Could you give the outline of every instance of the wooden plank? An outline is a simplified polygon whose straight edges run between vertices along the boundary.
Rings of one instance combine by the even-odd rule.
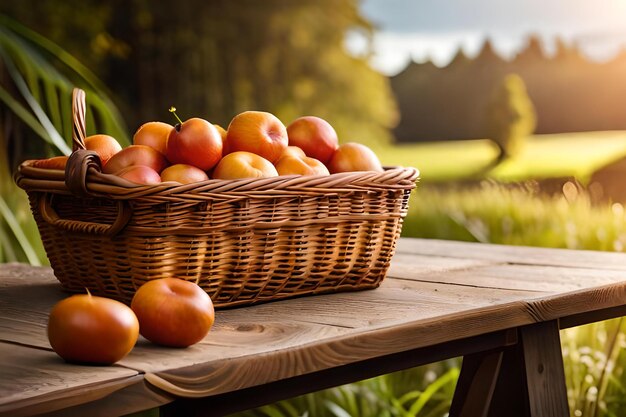
[[[137,371],[117,366],[102,367],[67,364],[53,352],[45,350],[0,342],[0,389],[0,415],[15,417],[22,415],[30,415],[62,408],[104,397],[115,391],[134,384],[143,383],[143,378]]]
[[[56,283],[48,283],[48,284],[33,285],[35,284],[0,287],[0,341],[7,341],[20,343],[26,345],[51,349],[46,334],[46,328],[50,311],[56,303],[67,296]]]
[[[478,259],[427,254],[427,255],[397,252],[393,256],[389,272],[396,270],[399,272],[408,273],[412,272],[421,275],[426,274],[430,275],[443,273],[458,270],[466,270],[481,266],[494,265],[506,263],[498,260]]]
[[[198,397],[218,394],[241,388],[264,384],[284,379],[395,353],[482,334],[484,329],[491,327],[508,328],[528,323],[529,317],[524,318],[514,308],[494,308],[490,309],[470,310],[452,320],[443,317],[418,323],[405,323],[368,331],[349,331],[341,335],[304,344],[293,343],[289,346],[274,345],[273,349],[264,351],[250,347],[249,355],[242,355],[234,348],[229,351],[222,348],[206,349],[203,360],[190,366],[188,358],[171,358],[169,370],[161,367],[162,359],[153,352],[149,355],[150,362],[141,363],[127,362],[128,366],[145,370],[147,381],[168,392],[187,397]]]
[[[366,361],[356,361],[342,367],[329,369],[240,390],[206,397],[181,399],[162,408],[161,417],[178,416],[188,417],[203,416],[217,417],[289,398],[311,392],[409,368],[458,356],[510,346],[517,344],[517,332],[509,330],[406,351]]]
[[[401,254],[395,256],[387,276],[401,279],[486,288],[561,293],[596,287],[626,281],[626,270],[615,270],[605,269],[600,271],[592,269],[554,266],[544,266],[509,264],[505,264],[478,266],[468,269],[448,271],[441,273],[422,273],[420,263],[411,255]]]
[[[535,319],[535,321],[546,321],[566,318],[564,326],[565,328],[571,316],[574,320],[580,323],[587,323],[592,322],[596,311],[605,310],[605,314],[597,318],[605,320],[611,318],[619,317],[624,311],[622,307],[626,305],[626,281],[562,294],[557,294],[538,298],[528,303],[529,312]]]
[[[599,270],[609,269],[618,270],[626,270],[626,254],[620,253],[595,251],[529,247],[523,246],[502,245],[428,239],[402,238],[398,242],[395,254],[408,254],[429,255],[491,261],[532,265],[563,266],[581,268],[589,268]]]
[[[149,384],[142,380],[142,383],[132,384],[111,393],[107,396],[53,411],[46,411],[38,417],[57,417],[78,416],[101,417],[121,416],[160,407],[175,400],[175,397],[154,388]]]
[[[567,394],[558,325],[557,321],[550,321],[520,328],[520,336],[523,348],[530,412],[531,417],[569,417],[569,409],[567,399]]]
[[[5,264],[0,264],[0,287],[38,285],[44,283],[58,283],[50,267],[35,267],[21,263],[7,263]]]
[[[261,328],[268,323],[288,323],[300,322],[335,326],[345,328],[361,328],[389,326],[400,321],[408,322],[461,312],[465,310],[522,300],[534,294],[529,292],[489,290],[402,280],[386,279],[380,288],[375,290],[310,297],[306,297],[261,305],[244,309],[223,310],[217,312],[217,323],[211,335],[220,330],[220,323],[234,326],[238,323],[244,323]],[[49,348],[45,330],[49,311],[56,302],[66,296],[55,283],[38,285],[22,285],[0,288],[0,340],[7,340],[33,346]],[[232,344],[224,339],[219,343]]]
[[[401,322],[408,322],[427,319],[477,308],[514,302],[537,296],[538,293],[532,292],[476,288],[425,282],[416,282],[386,278],[378,289],[366,291],[301,298],[256,306],[249,309],[238,309],[218,312],[218,316],[232,320],[247,320],[251,314],[257,319],[274,320],[281,318],[291,321],[298,321],[354,328],[361,328],[389,326]]]

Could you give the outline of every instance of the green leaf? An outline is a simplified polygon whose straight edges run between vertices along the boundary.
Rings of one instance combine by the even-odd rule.
[[[42,127],[44,128],[52,142],[63,154],[67,155],[71,154],[71,150],[50,121],[37,100],[32,94],[23,78],[19,73],[13,63],[4,49],[0,45],[0,55],[3,59],[8,72],[15,84],[35,115]]]
[[[326,400],[325,403],[326,406],[332,414],[336,417],[352,417],[350,413],[349,413],[340,406],[332,401]]]
[[[0,213],[13,233],[16,239],[31,265],[41,266],[41,263],[36,252],[21,228],[19,223],[6,203],[4,199],[0,195]]]
[[[0,85],[0,100],[18,117],[40,137],[48,143],[52,143],[52,139],[48,135],[46,131],[32,115],[29,111],[16,100]]]
[[[447,384],[452,383],[456,383],[459,375],[459,368],[452,368],[434,381],[429,385],[410,408],[408,412],[411,415],[417,415],[431,399],[436,392],[442,388]]]

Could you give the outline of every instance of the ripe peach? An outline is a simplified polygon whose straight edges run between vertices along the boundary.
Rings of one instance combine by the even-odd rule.
[[[66,165],[68,160],[68,156],[56,156],[58,157],[53,157],[45,159],[40,159],[32,161],[31,164],[32,167],[40,168],[61,170],[65,170]]]
[[[122,150],[122,147],[116,139],[110,136],[102,134],[97,134],[85,138],[84,142],[87,150],[95,151],[99,155],[103,167],[107,164],[110,158]]]
[[[161,173],[161,179],[163,182],[168,181],[174,181],[182,184],[186,184],[208,180],[209,178],[205,172],[198,168],[190,165],[182,164],[178,164],[165,168]]]
[[[194,166],[204,171],[207,171],[216,165],[222,157],[223,146],[222,139],[218,130],[214,125],[203,119],[197,118],[191,118],[184,122],[176,125],[170,133],[168,138],[166,155],[168,160],[174,164],[185,164]]]
[[[163,170],[168,164],[163,154],[148,146],[144,145],[131,145],[119,152],[112,157],[103,168],[103,173],[115,174],[125,168],[136,165],[143,165],[151,168],[157,172],[157,173]]]
[[[166,145],[169,134],[174,127],[172,125],[162,122],[154,121],[152,122],[148,122],[141,125],[134,135],[133,140],[133,144],[138,145],[144,145],[149,146],[161,153],[165,156],[166,150]]]
[[[287,132],[285,127],[281,121],[271,113],[256,111],[246,111],[234,117],[229,126],[227,131],[226,146],[229,152],[245,151],[254,153],[263,157],[273,163],[276,162],[288,144]]]
[[[147,166],[139,165],[134,165],[126,168],[116,173],[115,175],[137,184],[152,185],[161,183],[161,178],[158,173],[153,169]]]
[[[287,127],[287,131],[289,140],[289,145],[299,146],[307,156],[317,159],[326,164],[330,159],[338,146],[338,139],[337,134],[333,127],[325,120],[314,116],[306,116],[298,118]]]
[[[328,164],[329,171],[333,173],[357,171],[373,171],[382,172],[383,168],[377,156],[371,149],[364,145],[356,143],[347,143],[342,145],[336,150]]]
[[[217,124],[213,124],[219,132],[223,142],[226,140],[227,132],[223,127]]]
[[[280,159],[286,156],[290,156],[302,158],[306,157],[306,155],[302,149],[296,146],[290,146],[287,146],[281,155],[279,159],[280,162]]]
[[[301,157],[286,155],[279,159],[279,160],[276,164],[276,169],[279,175],[329,175],[329,172],[326,166],[320,161],[316,159],[308,157]]]
[[[238,151],[225,155],[215,168],[213,172],[213,178],[222,179],[257,178],[264,178],[278,176],[276,169],[268,160],[254,153],[242,151]]]

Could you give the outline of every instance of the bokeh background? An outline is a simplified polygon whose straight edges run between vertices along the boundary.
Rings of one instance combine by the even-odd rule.
[[[626,0],[440,0],[228,0],[183,0],[176,2],[137,0],[25,0],[0,2],[0,262],[48,263],[23,192],[14,185],[11,174],[22,160],[70,153],[71,129],[70,96],[74,85],[87,90],[88,133],[107,133],[128,145],[134,131],[145,121],[159,120],[174,123],[168,107],[175,105],[181,118],[201,117],[225,127],[236,113],[252,109],[273,112],[286,124],[303,114],[326,118],[337,130],[341,142],[357,141],[372,147],[386,165],[418,166],[422,175],[403,229],[403,236],[611,251],[626,251]],[[458,375],[459,358],[301,397],[241,414],[253,416],[445,416]],[[626,416],[625,324],[619,319],[562,332],[562,340],[572,416]]]

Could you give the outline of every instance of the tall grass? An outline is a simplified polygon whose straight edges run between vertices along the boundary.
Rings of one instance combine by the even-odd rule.
[[[611,251],[622,251],[626,246],[626,215],[622,203],[594,203],[589,193],[573,182],[566,182],[561,192],[551,195],[543,194],[536,183],[530,182],[517,186],[505,186],[487,181],[475,186],[450,186],[446,187],[428,186],[421,187],[412,197],[410,204],[410,212],[403,226],[403,235],[408,236],[461,240],[517,245]]]

